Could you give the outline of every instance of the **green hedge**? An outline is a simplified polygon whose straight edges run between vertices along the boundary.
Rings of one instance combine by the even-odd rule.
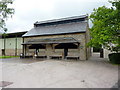
[[[120,64],[120,53],[112,53],[108,55],[110,62],[114,64]]]

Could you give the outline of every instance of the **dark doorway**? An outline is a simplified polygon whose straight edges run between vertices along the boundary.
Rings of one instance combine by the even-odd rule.
[[[104,53],[102,47],[100,50],[100,58],[104,58]]]
[[[93,47],[93,53],[100,53],[100,56],[98,57],[103,58],[104,56],[104,54],[102,46],[101,45],[98,47]]]
[[[2,49],[2,55],[5,55],[5,49]]]

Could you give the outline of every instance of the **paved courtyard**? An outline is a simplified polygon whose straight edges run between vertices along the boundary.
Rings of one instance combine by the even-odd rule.
[[[22,59],[16,58],[6,59],[0,60],[0,72],[2,72],[2,76],[0,73],[0,81],[3,81],[12,82],[12,84],[5,87],[6,88],[109,88],[113,87],[118,80],[118,67],[119,66],[110,64],[107,59],[103,59],[99,58],[95,55],[93,55],[93,57],[89,58],[91,59],[86,61],[66,60],[49,60],[35,59],[37,60],[29,59]]]

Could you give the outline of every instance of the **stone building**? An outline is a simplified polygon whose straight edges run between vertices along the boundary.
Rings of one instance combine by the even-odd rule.
[[[89,40],[90,40],[89,31],[88,20],[88,16],[86,15],[81,15],[83,16],[78,16],[65,18],[59,19],[50,20],[38,22],[38,21],[34,23],[34,28],[32,29],[22,36],[23,38],[23,44],[22,42],[23,48],[23,55],[26,57],[31,57],[35,55],[40,58],[42,57],[47,58],[60,58],[67,59],[74,58],[82,60],[87,60],[91,54],[90,49],[86,45]]]
[[[23,42],[22,35],[26,33],[26,31],[22,32],[18,32],[12,33],[8,33],[5,35],[5,39],[3,34],[0,35],[0,56],[3,55],[10,55],[8,56],[12,55],[14,56],[15,55],[20,55],[21,52],[22,54],[22,45],[21,45]]]

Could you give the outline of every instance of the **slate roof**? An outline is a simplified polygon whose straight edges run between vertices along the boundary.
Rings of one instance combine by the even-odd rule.
[[[55,44],[58,43],[56,44],[60,43],[58,44],[63,43],[80,43],[78,41],[71,37],[63,37],[59,38],[53,38],[39,39],[32,39],[22,44],[23,45],[36,44]]]
[[[82,16],[77,16],[64,18],[56,19],[43,21],[38,22],[38,21],[33,24],[44,24],[48,23],[59,22],[64,21],[62,22],[66,21],[70,20],[68,21],[73,20],[84,20],[88,18],[88,15],[80,15]]]
[[[76,22],[78,23],[75,23],[61,24],[49,26],[46,26],[36,27],[32,29],[25,34],[24,33],[23,37],[32,36],[47,35],[63,34],[71,33],[84,32],[86,31],[87,23],[88,22]]]
[[[48,35],[55,35],[64,34],[75,33],[82,32],[86,32],[88,21],[83,18],[86,18],[86,16],[82,17],[84,16],[81,16],[77,17],[68,18],[64,19],[66,18],[62,19],[53,20],[41,22],[36,22],[35,24],[39,26],[36,26],[25,34],[24,33],[23,37],[35,36]],[[56,24],[53,24],[51,25],[52,22],[56,22]],[[70,21],[66,23],[65,20],[69,20]],[[58,23],[59,21],[63,21],[62,23]],[[80,18],[82,18],[85,20],[80,20]]]

